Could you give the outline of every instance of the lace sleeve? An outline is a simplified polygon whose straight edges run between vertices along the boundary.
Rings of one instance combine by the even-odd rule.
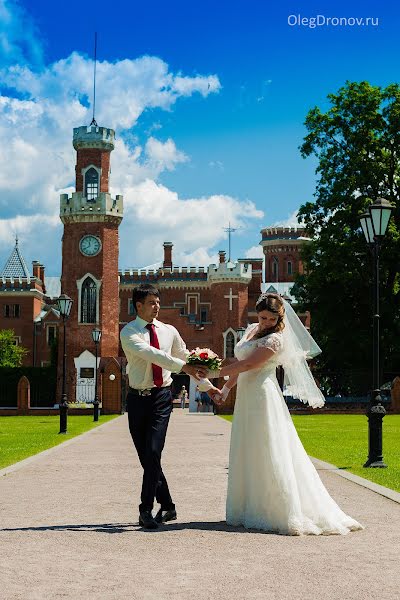
[[[282,347],[282,335],[278,333],[273,333],[262,338],[257,341],[257,347],[263,347],[272,350],[276,354]]]

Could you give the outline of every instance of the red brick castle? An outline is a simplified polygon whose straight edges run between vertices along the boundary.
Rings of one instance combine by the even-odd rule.
[[[64,226],[62,241],[62,279],[45,277],[45,267],[35,260],[30,274],[17,242],[0,276],[0,328],[14,329],[16,343],[28,349],[25,365],[42,366],[50,363],[50,347],[56,338],[62,344],[62,330],[55,300],[62,292],[73,299],[72,311],[67,325],[68,397],[71,402],[82,400],[92,401],[94,397],[93,379],[95,360],[92,330],[96,327],[103,331],[99,347],[99,364],[101,375],[100,393],[104,412],[118,412],[121,400],[121,377],[124,371],[124,358],[119,343],[119,329],[133,317],[132,289],[141,282],[152,282],[161,290],[161,319],[176,326],[189,347],[211,347],[222,357],[232,357],[234,346],[249,322],[256,321],[255,302],[261,290],[273,290],[290,297],[290,289],[296,273],[303,271],[298,249],[307,241],[302,229],[275,227],[263,229],[261,242],[265,257],[265,281],[263,285],[262,258],[239,259],[234,263],[226,261],[224,250],[219,252],[219,263],[203,267],[178,267],[173,264],[173,242],[164,242],[164,262],[157,270],[118,270],[118,229],[123,217],[123,198],[119,194],[113,199],[109,192],[110,154],[114,147],[114,130],[93,125],[74,128],[73,145],[77,152],[76,165],[76,190],[72,195],[62,194],[60,198],[60,218]],[[176,377],[176,387],[189,383],[184,375]],[[59,398],[59,389],[55,401]]]

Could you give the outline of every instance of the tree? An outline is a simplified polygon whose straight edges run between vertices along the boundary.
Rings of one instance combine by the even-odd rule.
[[[315,202],[308,202],[300,207],[299,216],[312,240],[302,251],[307,273],[298,277],[293,291],[302,308],[311,311],[313,332],[323,348],[323,352],[316,364],[317,375],[334,391],[366,393],[370,386],[372,342],[372,263],[365,240],[360,228],[359,215],[366,210],[369,203],[380,197],[390,200],[395,208],[381,253],[381,302],[382,366],[384,372],[397,372],[400,362],[400,99],[400,86],[393,84],[384,89],[364,82],[347,82],[337,93],[327,96],[331,106],[323,113],[317,106],[308,112],[305,123],[308,132],[300,149],[303,158],[315,155],[318,160]]]
[[[20,367],[22,364],[23,358],[27,352],[25,348],[15,345],[15,335],[14,330],[10,329],[8,330],[0,330],[0,367]]]

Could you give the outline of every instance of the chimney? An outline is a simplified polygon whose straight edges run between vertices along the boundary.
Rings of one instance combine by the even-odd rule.
[[[39,262],[37,261],[32,261],[33,278],[34,277],[38,278],[36,279],[41,279],[40,274],[40,268],[41,266]]]
[[[43,293],[46,293],[45,278],[45,266],[40,264],[39,267],[40,274],[40,278],[42,282]]]
[[[164,248],[164,258],[163,267],[166,268],[172,269],[173,264],[172,263],[172,252],[173,244],[170,242],[164,242],[163,246]]]
[[[42,288],[44,293],[46,292],[45,283],[44,278],[45,280],[45,276],[44,274],[45,268],[42,264],[37,261],[32,261],[33,273],[33,277],[34,277],[38,279],[42,282]]]
[[[222,250],[220,250],[219,253],[219,260],[220,264],[221,264],[226,262],[226,252]]]

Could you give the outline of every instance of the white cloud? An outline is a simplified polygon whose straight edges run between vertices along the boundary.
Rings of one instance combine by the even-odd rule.
[[[264,256],[263,249],[261,245],[255,245],[257,246],[253,246],[245,251],[245,258],[264,258]]]
[[[29,16],[19,4],[13,0],[0,0],[0,64],[5,65],[17,62],[22,63],[28,62],[35,65],[41,64],[43,56],[41,44],[38,42],[36,28]]]
[[[177,164],[185,162],[189,160],[185,153],[177,150],[176,146],[173,140],[169,138],[165,143],[163,143],[151,136],[147,141],[145,150],[149,163],[154,165],[161,173],[164,170],[172,171]]]
[[[173,73],[165,62],[158,57],[144,56],[134,60],[102,61],[97,66],[97,123],[116,129],[116,144],[112,157],[111,194],[124,194],[124,217],[120,230],[120,264],[123,268],[150,264],[162,260],[162,241],[174,241],[174,262],[187,265],[206,264],[217,260],[214,247],[227,237],[222,224],[229,222],[235,227],[245,226],[245,219],[261,218],[263,213],[250,202],[222,195],[184,199],[158,182],[158,178],[164,171],[172,171],[190,159],[183,150],[177,148],[173,139],[161,140],[151,135],[139,146],[132,130],[142,113],[155,108],[171,111],[179,97],[188,98],[196,93],[205,97],[220,90],[221,86],[217,75],[197,75],[192,77]],[[18,35],[22,36],[27,16],[11,2],[0,1],[0,18],[10,13],[12,25],[7,47],[7,28],[0,29],[0,45],[8,49],[8,68],[0,69],[0,79],[4,89],[14,91],[0,96],[0,136],[4,143],[0,147],[0,257],[5,260],[12,249],[15,232],[19,235],[21,250],[27,260],[37,259],[46,264],[48,274],[60,273],[61,236],[62,226],[58,216],[59,194],[73,191],[75,155],[72,145],[72,127],[90,123],[92,116],[91,105],[93,62],[75,52],[68,57],[46,66],[40,64],[40,45],[35,38],[33,25],[29,24],[27,31],[31,36],[31,46],[24,54],[17,47]],[[162,127],[158,122],[152,130]]]
[[[297,217],[298,211],[296,210],[284,220],[276,222],[269,226],[274,227],[294,227],[298,228],[302,226]]]
[[[182,199],[174,192],[150,178],[138,185],[124,190],[125,215],[120,230],[121,245],[120,262],[123,268],[145,265],[162,260],[163,253],[162,242],[168,240],[174,243],[174,263],[188,266],[205,265],[215,261],[217,255],[212,249],[217,243],[226,238],[226,234],[223,229],[223,224],[230,221],[232,226],[237,227],[244,226],[244,219],[261,218],[263,214],[252,202],[241,202],[229,196],[217,195],[195,199]],[[139,243],[135,244],[134,254],[128,240],[136,239],[139,235]]]
[[[221,171],[224,171],[224,166],[222,161],[216,160],[215,161],[211,161],[207,164],[212,168],[214,168]]]

